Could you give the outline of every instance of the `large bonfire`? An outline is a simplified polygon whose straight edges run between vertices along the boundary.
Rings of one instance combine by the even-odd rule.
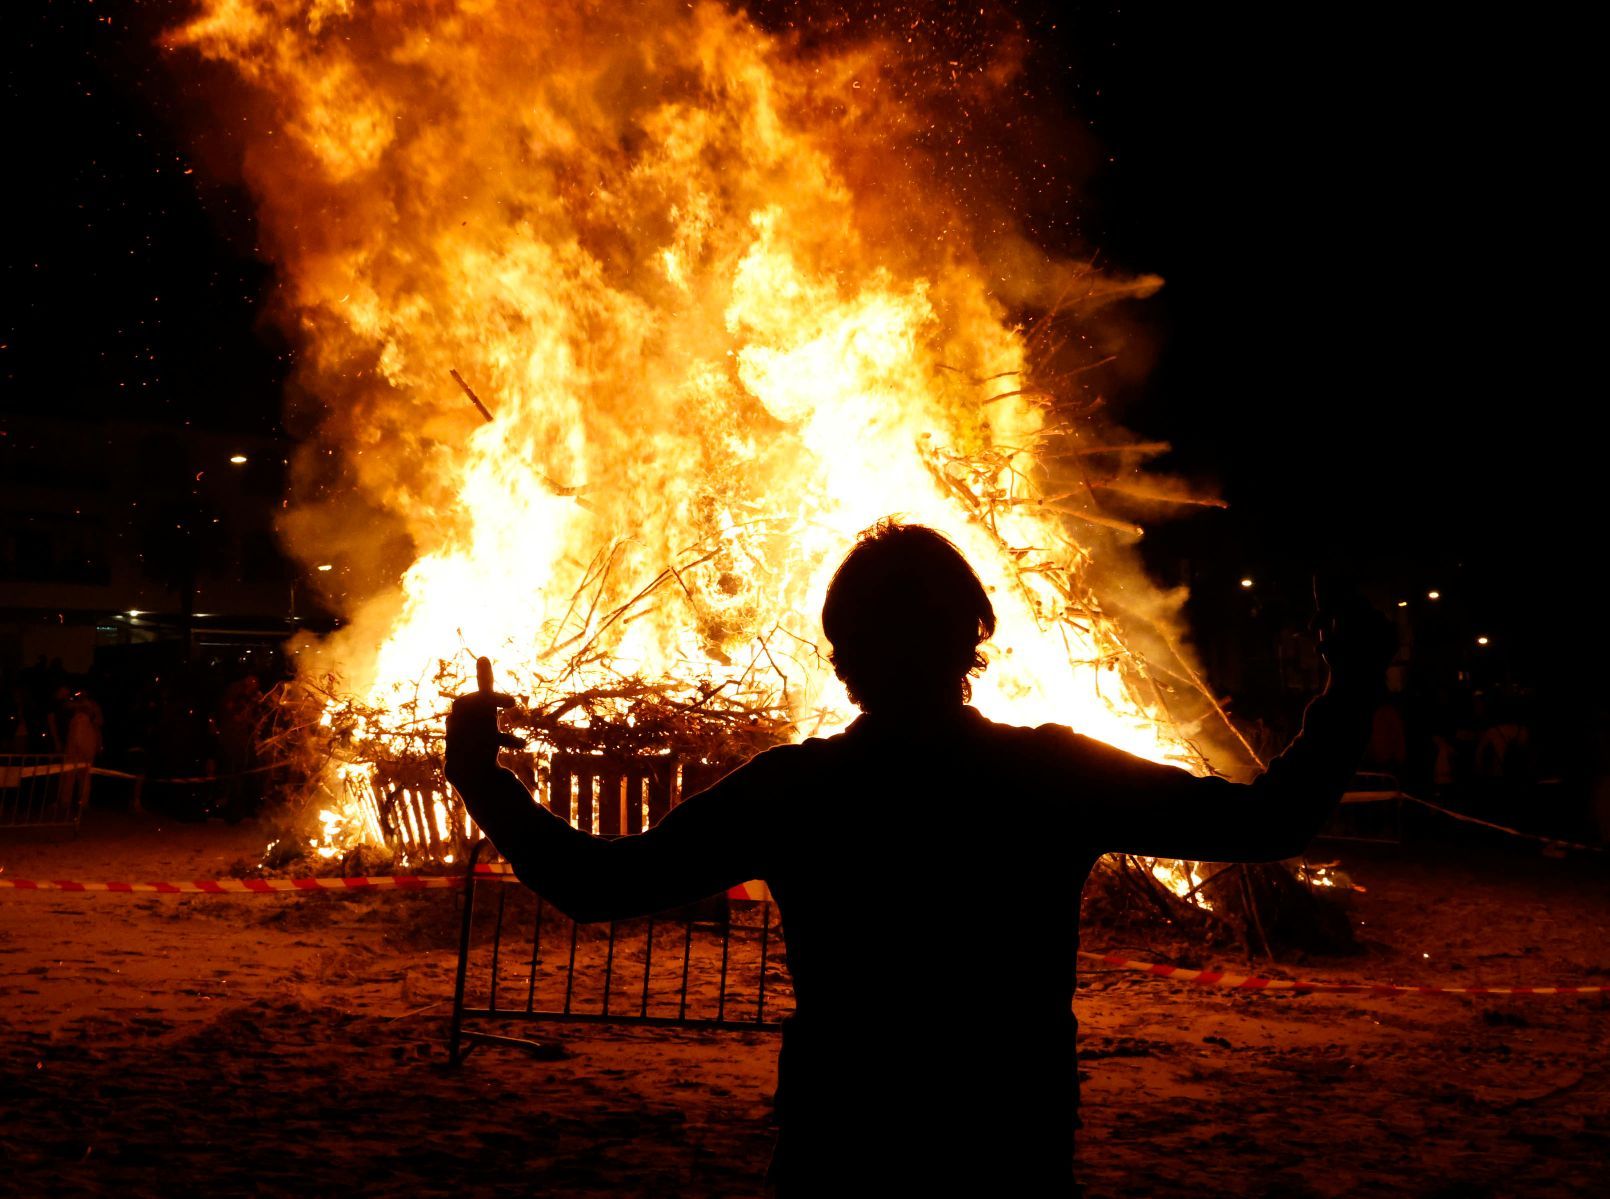
[[[293,402],[305,437],[282,527],[290,550],[323,573],[346,627],[299,649],[303,684],[316,696],[328,766],[311,777],[331,848],[361,838],[415,841],[421,821],[443,833],[461,819],[436,776],[443,697],[474,686],[474,657],[489,654],[537,748],[700,753],[838,730],[852,713],[827,663],[817,613],[829,575],[860,529],[891,513],[942,529],[980,571],[1001,618],[974,701],[996,719],[1062,722],[1135,753],[1204,771],[1201,736],[1216,710],[1167,630],[1180,598],[1151,586],[1132,558],[1136,511],[1184,498],[1169,481],[1137,473],[1147,452],[1099,418],[1102,305],[1156,287],[1050,257],[958,197],[937,164],[929,98],[946,88],[983,107],[1011,89],[1013,64],[1003,53],[958,78],[892,38],[805,44],[714,3],[520,5],[509,0],[348,5],[337,0],[205,0],[171,44],[224,66],[265,251],[280,271],[278,312],[298,346]],[[400,794],[413,805],[408,821],[386,816]]]

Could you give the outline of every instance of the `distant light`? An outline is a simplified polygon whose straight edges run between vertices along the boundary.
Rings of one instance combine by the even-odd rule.
[[[1432,590],[1427,593],[1427,599],[1434,601],[1441,599],[1441,592],[1437,590]]]
[[[142,614],[140,610],[130,609],[132,610],[127,610],[127,615],[131,618],[137,618]]]
[[[327,572],[333,570],[333,565],[328,563],[319,565],[315,568],[320,572]]]
[[[1249,577],[1243,577],[1240,581],[1240,586],[1244,589],[1251,589],[1254,585],[1254,580]]]
[[[1480,646],[1486,646],[1490,644],[1490,640],[1488,636],[1483,635],[1476,638],[1476,643]]]
[[[241,465],[247,463],[248,457],[242,454],[236,454],[229,457],[229,462],[236,465]]]
[[[1405,608],[1409,605],[1407,600],[1399,600],[1396,606],[1399,608]]]

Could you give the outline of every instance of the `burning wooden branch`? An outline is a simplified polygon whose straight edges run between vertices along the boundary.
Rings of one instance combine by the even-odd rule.
[[[492,414],[469,385],[462,377],[456,369],[450,369],[450,375],[463,391],[477,410],[484,418],[487,423],[493,423],[495,419]]]
[[[591,509],[592,505],[581,494],[583,488],[561,485],[539,470],[538,475],[553,494],[573,499],[582,507]],[[487,423],[495,423],[495,417],[456,369],[450,369],[449,373]]]

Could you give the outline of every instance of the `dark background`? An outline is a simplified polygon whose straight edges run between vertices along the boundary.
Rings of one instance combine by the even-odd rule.
[[[759,18],[809,37],[851,26],[900,31],[918,15],[938,47],[983,57],[1016,36],[1026,44],[1022,103],[1035,115],[997,145],[973,146],[1033,234],[1050,246],[1094,248],[1113,268],[1162,274],[1167,287],[1137,310],[1137,354],[1153,359],[1146,387],[1129,389],[1122,421],[1177,448],[1161,465],[1212,485],[1232,506],[1154,529],[1145,552],[1165,580],[1189,566],[1198,631],[1223,618],[1223,603],[1300,603],[1313,569],[1340,570],[1386,603],[1440,589],[1451,636],[1490,635],[1493,652],[1560,686],[1586,676],[1597,659],[1597,607],[1590,587],[1600,505],[1590,488],[1596,404],[1583,385],[1592,283],[1586,208],[1590,149],[1571,48],[1583,35],[1531,10],[1456,18],[1348,8],[1225,12],[1101,5],[811,7],[762,3]],[[255,256],[249,199],[195,167],[186,133],[206,107],[198,86],[170,70],[154,39],[183,6],[59,3],[6,6],[6,99],[13,142],[0,361],[4,408],[92,420],[121,414],[229,431],[276,434],[289,352],[261,314],[274,282]],[[1236,594],[1243,574],[1257,579],[1256,597]]]

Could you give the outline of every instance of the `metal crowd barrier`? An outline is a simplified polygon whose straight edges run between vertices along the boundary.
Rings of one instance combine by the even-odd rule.
[[[68,762],[63,755],[0,754],[0,827],[78,827],[88,793],[92,766],[90,762]]]
[[[478,1044],[506,1045],[552,1059],[563,1051],[558,1044],[489,1031],[486,1026],[512,1022],[563,1022],[776,1032],[793,1007],[793,997],[779,953],[780,930],[773,927],[774,906],[768,897],[750,899],[728,894],[675,911],[604,925],[579,925],[527,889],[512,882],[507,864],[481,865],[482,842],[469,852],[450,1032],[450,1062],[457,1066]],[[492,933],[477,940],[475,915],[488,887],[495,891]]]
[[[1404,841],[1404,805],[1415,800],[1403,790],[1394,775],[1377,772],[1358,772],[1351,779],[1336,810],[1320,835],[1329,840],[1398,845]]]

